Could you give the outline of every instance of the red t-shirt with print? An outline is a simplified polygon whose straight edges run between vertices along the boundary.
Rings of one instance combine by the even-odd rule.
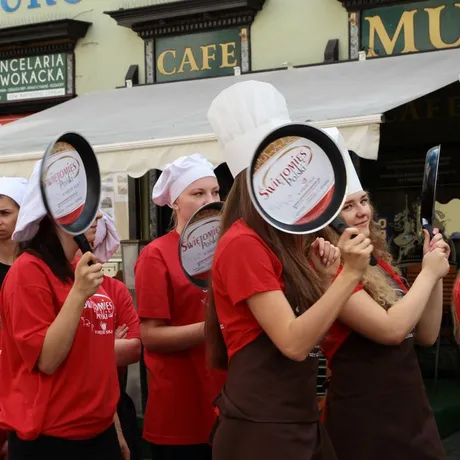
[[[18,258],[12,266],[2,288],[1,296],[0,411],[0,428],[18,432],[19,437],[28,440],[34,439],[41,434],[55,437],[78,440],[91,438],[106,430],[113,422],[119,396],[119,388],[115,362],[114,339],[114,305],[104,290],[100,287],[96,294],[87,300],[70,350],[66,358],[53,375],[47,375],[39,371],[36,366],[48,328],[55,320],[71,289],[71,284],[61,282],[42,260],[26,252]]]
[[[123,325],[128,326],[128,331],[125,339],[140,339],[140,331],[139,318],[133,303],[133,300],[131,294],[125,284],[117,279],[108,276],[104,276],[102,286],[114,303],[115,309],[115,329]],[[121,374],[127,369],[121,366],[118,370],[119,374]]]
[[[213,290],[216,309],[227,350],[229,360],[241,349],[256,339],[263,331],[247,305],[246,300],[255,294],[272,291],[283,291],[285,286],[282,275],[283,269],[281,262],[258,234],[248,227],[243,221],[239,220],[232,225],[219,241],[213,261]]]
[[[224,381],[225,374],[213,371],[207,366],[205,344],[203,343],[182,351],[171,353],[158,353],[144,350],[145,362],[149,372],[148,398],[144,419],[144,437],[147,441],[158,444],[182,445],[207,443],[215,420],[215,414],[212,403],[219,393]],[[188,280],[180,264],[179,255],[179,233],[173,231],[151,242],[141,253],[135,267],[136,298],[139,317],[143,319],[162,319],[172,326],[182,326],[202,322],[205,317],[206,293],[195,286]]]
[[[102,288],[106,291],[108,295],[113,301],[115,308],[115,328],[125,324],[129,328],[125,339],[140,339],[139,317],[134,306],[131,294],[125,284],[117,279],[108,276],[104,276],[102,284]]]
[[[345,325],[340,320],[336,320],[322,340],[321,348],[327,360],[330,361],[340,347],[352,332],[352,329]],[[406,292],[407,288],[397,273],[395,273],[389,265],[379,258],[378,263],[379,265],[395,282],[398,285]],[[358,284],[354,291],[357,292],[363,289],[362,284]],[[341,266],[336,276],[341,272],[342,268]]]

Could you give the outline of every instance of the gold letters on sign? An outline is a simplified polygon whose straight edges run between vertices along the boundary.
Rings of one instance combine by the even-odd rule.
[[[447,6],[442,5],[437,7],[409,10],[402,13],[393,36],[391,38],[382,19],[379,15],[364,17],[364,20],[369,23],[369,38],[368,51],[367,56],[372,57],[377,56],[376,50],[376,37],[380,40],[386,55],[393,55],[394,51],[399,38],[403,33],[403,48],[401,53],[408,53],[420,51],[416,46],[416,34],[421,34],[416,29],[419,24],[415,21],[420,14],[426,14],[428,22],[428,34],[429,40],[434,49],[444,49],[460,47],[460,35],[454,42],[445,42],[442,36],[442,27],[441,14]],[[453,7],[460,9],[460,2],[453,3]],[[450,11],[443,14],[453,14]]]
[[[173,65],[168,68],[165,64],[165,59],[168,55],[176,60],[178,58],[176,49],[168,49],[163,51],[157,58],[157,68],[159,72],[164,75],[174,75],[179,73],[200,71],[212,69],[211,63],[216,61],[218,48],[220,48],[221,61],[217,67],[221,69],[235,67],[237,64],[237,59],[235,54],[236,46],[236,42],[213,44],[200,47],[200,52],[193,52],[192,47],[186,47],[184,52],[180,60],[180,66]]]

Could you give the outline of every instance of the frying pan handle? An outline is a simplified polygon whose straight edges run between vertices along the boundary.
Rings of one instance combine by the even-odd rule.
[[[341,218],[337,217],[331,222],[330,226],[336,231],[340,234],[344,234],[343,233],[347,228],[349,228],[348,226]],[[377,260],[375,256],[371,255],[369,264],[372,266],[376,266],[378,264]],[[352,239],[356,237],[356,235],[352,235]]]
[[[74,236],[74,240],[77,244],[83,255],[87,252],[92,252],[92,248],[84,234],[82,234]],[[91,261],[89,261],[88,265],[92,265],[94,263]]]
[[[427,224],[422,225],[422,229],[423,229],[427,230],[430,236],[430,241],[434,236],[433,229],[432,225],[427,223]]]

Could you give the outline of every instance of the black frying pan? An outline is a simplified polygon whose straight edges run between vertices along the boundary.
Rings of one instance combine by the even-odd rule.
[[[61,229],[73,236],[83,254],[92,250],[84,234],[94,221],[98,212],[101,192],[101,181],[99,167],[96,156],[89,142],[79,134],[73,132],[69,132],[62,135],[49,145],[43,157],[40,174],[40,187],[45,207],[49,215]]]
[[[277,128],[265,137],[255,151],[250,166],[247,170],[247,181],[251,199],[257,211],[269,224],[281,231],[293,234],[305,234],[317,232],[328,225],[340,212],[346,197],[347,176],[344,158],[338,146],[324,131],[307,124],[297,123],[290,123]]]
[[[436,189],[437,183],[441,146],[439,145],[432,148],[427,152],[426,156],[421,198],[421,204],[420,215],[422,228],[427,230],[430,234],[430,238],[433,238],[433,222],[435,215]]]

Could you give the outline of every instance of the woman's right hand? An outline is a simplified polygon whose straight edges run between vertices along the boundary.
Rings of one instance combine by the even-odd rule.
[[[427,272],[437,280],[441,279],[448,274],[450,267],[446,253],[442,248],[437,248],[425,254],[423,258],[422,265],[422,270]]]
[[[342,257],[344,261],[343,270],[350,271],[361,278],[368,266],[370,261],[370,257],[373,250],[373,246],[369,238],[367,238],[355,228],[347,228],[343,233],[340,238],[337,245],[341,252]]]
[[[75,270],[75,279],[73,289],[79,293],[85,300],[95,294],[103,281],[102,264],[98,263],[95,256],[91,252],[87,252],[82,257],[78,263]],[[88,265],[90,261],[94,263],[92,265]]]

